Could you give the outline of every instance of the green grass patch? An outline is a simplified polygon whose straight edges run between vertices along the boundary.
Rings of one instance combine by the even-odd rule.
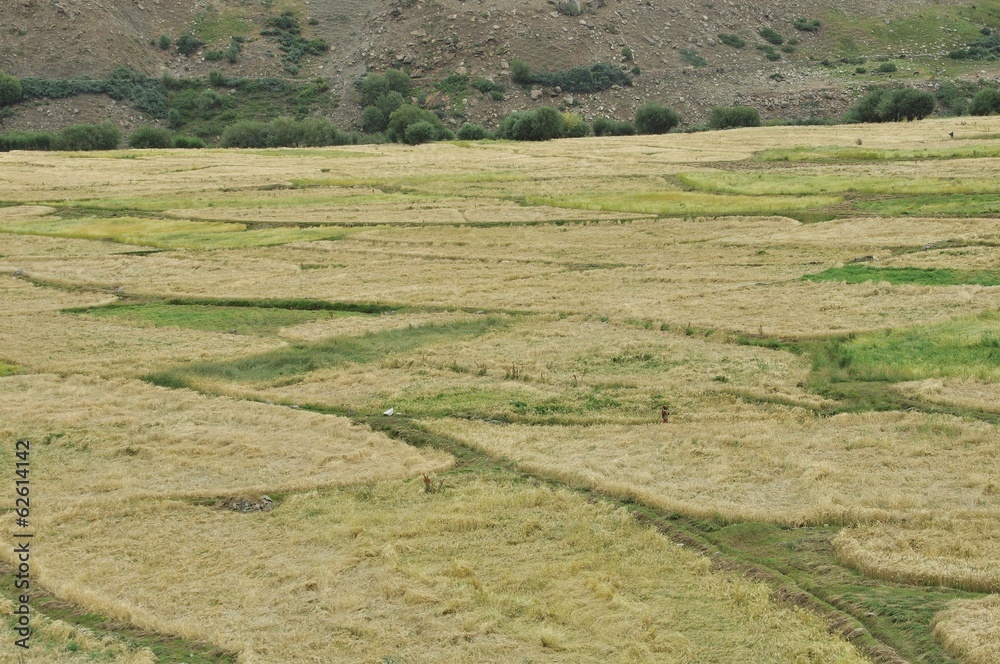
[[[904,329],[858,335],[851,338],[829,340],[814,350],[813,379],[826,383],[887,381],[892,382],[948,377],[969,377],[984,380],[997,380],[1000,376],[1000,312],[986,312],[974,317],[966,317]]]
[[[944,268],[917,268],[913,267],[891,268],[878,268],[861,265],[847,265],[842,267],[831,268],[820,273],[804,275],[801,279],[816,282],[832,281],[853,284],[869,282],[886,282],[896,285],[910,284],[936,286],[967,285],[1000,286],[1000,272],[982,271],[967,271]]]
[[[0,378],[18,373],[19,369],[17,365],[11,361],[0,359]]]
[[[988,178],[896,178],[847,174],[841,175],[800,175],[795,173],[773,172],[734,171],[730,172],[694,172],[677,174],[679,181],[694,190],[716,193],[751,195],[809,195],[850,193],[875,194],[905,194],[942,193],[955,194],[1000,192],[1000,181]]]
[[[185,220],[148,219],[127,217],[107,218],[52,218],[11,221],[0,224],[0,232],[56,237],[102,240],[167,249],[200,249],[243,248],[275,245],[301,241],[341,239],[344,234],[341,229],[329,227],[312,227],[308,228],[288,227],[247,230],[245,224],[224,222],[197,222]]]
[[[947,195],[916,196],[854,202],[858,210],[866,210],[889,216],[935,216],[958,217],[976,217],[1000,214],[1000,198],[992,194],[957,194]]]
[[[158,327],[175,327],[200,330],[269,336],[277,333],[281,328],[327,318],[361,315],[353,312],[251,307],[238,307],[197,304],[186,305],[157,303],[128,305],[113,305],[88,309],[80,313],[97,318],[113,318],[148,323]]]
[[[1000,156],[1000,145],[958,146],[951,148],[885,149],[841,146],[778,148],[765,150],[757,154],[755,159],[764,162],[804,162],[827,163],[850,161],[900,161],[934,159],[957,159]]]
[[[532,197],[527,199],[527,204],[579,209],[644,213],[669,216],[712,215],[743,215],[747,216],[780,214],[791,211],[829,208],[844,202],[841,196],[767,196],[723,195],[707,193],[675,191],[654,191],[622,194],[599,194],[568,197]]]
[[[172,387],[187,386],[190,379],[205,378],[237,382],[265,384],[290,384],[312,371],[349,363],[366,364],[400,355],[424,346],[478,336],[506,324],[505,320],[493,317],[483,317],[478,319],[444,324],[430,324],[370,333],[360,336],[338,336],[314,343],[299,343],[264,353],[232,360],[198,362],[171,370],[147,375],[145,379],[156,384]]]
[[[238,9],[227,9],[220,12],[214,9],[205,11],[195,24],[194,34],[208,44],[223,43],[228,43],[232,36],[248,35],[255,30],[252,22],[246,15],[246,10]]]
[[[901,49],[935,53],[968,43],[982,37],[978,30],[985,24],[997,22],[987,11],[939,5],[921,5],[895,15],[887,21],[875,16],[862,16],[833,11],[822,15],[822,30],[824,39],[838,56],[868,54],[880,54]],[[976,3],[981,7],[991,3]]]

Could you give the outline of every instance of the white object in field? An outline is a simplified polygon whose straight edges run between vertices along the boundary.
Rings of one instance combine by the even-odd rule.
[[[383,415],[387,416],[391,416],[395,413],[394,408],[387,409],[389,410],[384,411]]]

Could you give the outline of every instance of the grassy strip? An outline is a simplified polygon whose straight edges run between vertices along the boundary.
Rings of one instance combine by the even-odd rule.
[[[198,304],[173,304],[149,303],[145,304],[117,304],[87,309],[79,313],[98,318],[116,318],[150,323],[158,327],[178,327],[188,329],[260,335],[274,335],[282,328],[300,324],[323,318],[342,316],[361,315],[351,312],[275,308],[222,306]]]
[[[962,194],[996,192],[1000,191],[1000,183],[994,179],[978,178],[943,178],[939,177],[907,178],[868,176],[857,174],[828,174],[811,176],[790,172],[735,171],[731,172],[693,172],[677,174],[676,179],[691,190],[725,194],[756,195],[792,195],[797,196],[846,193],[881,194]]]
[[[150,632],[97,613],[88,612],[74,605],[58,599],[40,587],[36,581],[32,584],[31,607],[36,616],[40,614],[54,620],[58,620],[91,630],[96,637],[111,636],[130,646],[138,648],[149,648],[160,662],[185,662],[189,664],[232,664],[236,662],[236,655],[206,643],[188,640],[178,637]],[[0,564],[0,595],[15,602],[14,583],[14,571],[8,564]],[[71,640],[67,647],[73,648]]]
[[[834,267],[819,273],[803,275],[802,280],[817,282],[829,281],[856,284],[872,281],[877,282],[886,282],[896,285],[923,285],[936,286],[967,285],[1000,286],[1000,272],[980,271],[975,272],[943,268],[917,268],[913,267],[891,268],[878,268],[862,265],[847,265],[842,267]]]
[[[143,379],[158,385],[169,387],[189,387],[193,378],[205,378],[239,382],[270,383],[292,381],[312,371],[348,363],[367,364],[394,354],[404,353],[425,345],[461,338],[478,336],[505,323],[496,317],[485,317],[478,320],[456,322],[449,324],[431,324],[369,333],[362,336],[337,336],[319,342],[296,344],[257,355],[230,360],[199,362],[169,370],[145,375]]]
[[[650,191],[625,194],[603,194],[554,197],[530,197],[525,200],[525,204],[603,211],[653,214],[665,216],[767,216],[812,210],[820,211],[842,203],[844,198],[836,196],[755,196],[676,191]]]
[[[49,218],[7,222],[0,226],[0,232],[19,234],[97,240],[109,240],[126,244],[148,246],[164,249],[213,249],[267,246],[302,241],[343,239],[344,234],[341,228],[323,227],[300,228],[293,226],[248,230],[244,223],[116,217],[99,219],[66,219],[51,217]]]
[[[825,163],[859,161],[901,161],[935,159],[962,159],[1000,156],[1000,145],[988,146],[957,146],[953,148],[883,149],[844,146],[777,148],[765,150],[756,155],[755,160],[763,162],[800,162]]]
[[[1000,214],[1000,199],[994,194],[955,194],[951,195],[931,195],[855,201],[855,207],[860,210],[866,210],[889,216],[917,216],[980,217]]]

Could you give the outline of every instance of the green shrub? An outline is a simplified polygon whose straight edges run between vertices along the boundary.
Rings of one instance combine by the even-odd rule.
[[[562,130],[562,137],[569,138],[587,137],[590,133],[590,126],[585,122],[581,116],[576,113],[568,112],[562,114],[563,119]]]
[[[226,79],[224,75],[220,72],[216,70],[211,70],[208,75],[209,84],[215,87],[221,87],[226,85]]]
[[[367,133],[371,133],[382,132],[387,128],[389,119],[389,113],[387,113],[377,106],[368,106],[363,109],[362,116],[362,129]]]
[[[119,129],[110,123],[103,123],[99,125],[92,125],[82,124],[69,127],[60,132],[56,144],[57,149],[71,151],[115,150],[121,141],[121,133]]]
[[[532,73],[529,66],[523,61],[515,59],[510,62],[510,76],[512,81],[519,84],[529,84],[533,82],[532,77]]]
[[[891,62],[883,62],[878,67],[877,71],[881,73],[893,73],[898,70],[897,66]]]
[[[212,62],[221,60],[224,56],[223,51],[219,50],[211,50],[205,52],[204,57],[205,61],[212,61]]]
[[[190,149],[198,149],[206,147],[205,141],[198,137],[186,136],[176,136],[173,141],[173,148]]]
[[[681,119],[678,113],[660,104],[653,102],[648,102],[638,108],[635,113],[634,124],[636,132],[640,134],[665,134],[680,124]]]
[[[277,40],[279,49],[284,53],[285,69],[293,74],[299,71],[298,63],[304,55],[319,55],[329,50],[329,44],[322,39],[307,39],[301,36],[301,27],[293,11],[289,10],[284,12],[279,16],[269,18],[265,23],[265,28],[260,34]]]
[[[16,77],[4,73],[0,70],[0,107],[13,104],[21,100],[23,93],[23,89],[21,81]]]
[[[756,47],[759,51],[763,52],[766,58],[770,61],[775,61],[780,60],[780,55],[772,46],[764,44],[758,44]]]
[[[935,97],[939,105],[947,111],[949,115],[959,116],[964,115],[969,112],[970,100],[968,93],[964,90],[960,90],[955,83],[948,82],[942,84],[935,93]]]
[[[302,125],[291,118],[285,117],[278,117],[268,123],[268,130],[267,143],[268,147],[297,147],[301,144],[302,136]]]
[[[0,134],[0,152],[5,152],[13,150],[31,150],[46,151],[56,149],[58,138],[54,133],[46,131],[32,132],[15,132]]]
[[[498,92],[502,95],[505,90],[505,86],[485,78],[478,78],[471,81],[470,86],[484,95]]]
[[[984,116],[1000,113],[1000,90],[994,87],[986,87],[975,94],[968,108],[969,115]]]
[[[395,142],[405,142],[405,129],[412,124],[423,121],[431,124],[437,132],[444,128],[439,118],[432,113],[411,104],[404,104],[390,114],[385,134],[388,140]]]
[[[680,57],[682,61],[695,67],[703,67],[707,65],[707,61],[694,50],[689,48],[680,49]]]
[[[483,127],[477,124],[465,123],[459,129],[457,133],[457,138],[464,140],[481,140],[490,138],[490,133]]]
[[[326,120],[318,118],[309,118],[299,122],[300,145],[304,147],[317,147],[339,145],[349,145],[357,142],[356,136],[337,130],[333,124]]]
[[[800,31],[811,32],[819,31],[821,25],[821,21],[813,19],[813,20],[799,17],[794,20],[794,28]]]
[[[436,88],[447,95],[458,95],[466,91],[469,84],[469,80],[468,76],[456,74],[452,74],[436,84]]]
[[[503,119],[497,131],[499,137],[510,140],[533,141],[542,141],[560,137],[563,132],[563,115],[555,108],[548,106],[542,106],[536,110],[513,112]]]
[[[782,45],[785,41],[782,35],[770,27],[764,27],[758,31],[758,34],[769,43],[776,46]]]
[[[735,106],[731,107],[716,107],[710,112],[709,123],[710,128],[718,130],[723,129],[746,127],[757,127],[761,125],[761,120],[759,112],[754,108],[746,106]]]
[[[264,148],[269,146],[270,133],[268,125],[262,122],[245,120],[231,125],[224,130],[219,144],[225,148]]]
[[[506,116],[501,122],[497,130],[497,136],[504,139],[525,141],[534,140],[535,116],[534,111],[514,111]]]
[[[165,34],[161,34],[158,39],[158,45],[161,50],[169,50],[171,44],[171,40],[169,36]]]
[[[129,136],[128,143],[128,147],[142,149],[169,148],[173,146],[173,138],[172,134],[169,130],[158,127],[145,126],[138,129]]]
[[[185,34],[178,38],[175,43],[176,50],[180,55],[189,56],[195,53],[204,43],[192,34]]]
[[[409,76],[404,72],[397,70],[391,69],[382,74],[376,74],[372,73],[367,75],[359,81],[356,87],[360,93],[362,106],[378,105],[378,101],[393,92],[400,94],[400,99],[407,97],[411,91],[411,82]],[[397,106],[389,110],[390,114]]]
[[[406,126],[404,132],[404,142],[410,145],[416,145],[426,143],[434,140],[438,132],[436,127],[428,121],[422,120],[413,123]]]
[[[734,34],[724,33],[719,33],[717,36],[720,42],[734,48],[744,48],[746,44],[745,40]]]
[[[630,62],[633,61],[634,55],[632,50],[628,46],[622,47],[621,54],[625,60]]]
[[[632,123],[625,121],[620,121],[610,118],[596,118],[592,125],[593,132],[595,136],[614,136],[635,135],[635,128]]]

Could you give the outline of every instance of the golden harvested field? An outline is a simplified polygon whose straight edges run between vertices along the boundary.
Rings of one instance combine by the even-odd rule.
[[[15,440],[31,439],[32,575],[45,591],[34,607],[33,661],[654,662],[994,662],[1000,655],[996,593],[1000,591],[1000,389],[1000,117],[862,126],[795,127],[538,143],[470,142],[290,150],[0,154],[0,453],[11,482],[0,506],[14,508]],[[0,661],[16,661],[11,573],[2,570]],[[8,565],[17,530],[11,512],[0,528]]]

